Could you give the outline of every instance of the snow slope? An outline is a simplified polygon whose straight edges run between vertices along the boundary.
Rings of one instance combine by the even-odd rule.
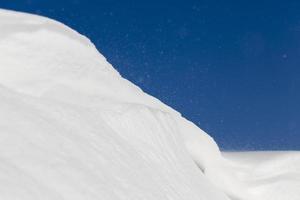
[[[60,23],[43,17],[4,10],[0,10],[0,161],[0,200],[32,200],[36,199],[79,200],[86,199],[91,200],[106,199],[110,200],[129,199],[147,199],[230,200],[267,200],[281,197],[290,200],[299,200],[300,192],[294,188],[299,188],[299,167],[290,168],[294,165],[299,166],[299,156],[297,152],[275,159],[276,169],[271,169],[273,161],[259,165],[256,159],[249,165],[236,154],[226,154],[224,159],[213,139],[192,123],[181,117],[179,113],[150,96],[128,81],[122,78],[119,74],[96,49],[88,39]],[[272,170],[267,173],[267,177],[262,177],[267,169]],[[277,190],[278,187],[288,187],[283,190]],[[259,177],[254,180],[253,175]],[[273,194],[275,188],[277,193]]]

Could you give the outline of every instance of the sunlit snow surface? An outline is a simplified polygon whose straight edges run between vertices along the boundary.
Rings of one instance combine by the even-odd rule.
[[[180,114],[156,99],[144,93],[137,87],[121,77],[118,73],[95,48],[89,40],[62,24],[42,17],[14,12],[0,10],[0,200],[7,200],[97,200],[103,199],[114,200],[124,199],[133,200],[164,200],[168,199],[209,200],[300,200],[300,154],[296,152],[238,153],[226,153],[224,158],[213,139],[193,124],[180,116]]]

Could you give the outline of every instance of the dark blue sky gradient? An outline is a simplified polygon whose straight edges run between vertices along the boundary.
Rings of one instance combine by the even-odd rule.
[[[64,23],[90,38],[96,45],[99,50],[123,76],[140,86],[144,90],[176,109],[214,137],[222,149],[229,150],[300,150],[300,1],[263,1],[259,0],[245,1],[155,1],[96,1],[74,0],[70,1],[44,0],[31,0],[23,1],[0,0],[0,7],[39,14],[53,18]]]

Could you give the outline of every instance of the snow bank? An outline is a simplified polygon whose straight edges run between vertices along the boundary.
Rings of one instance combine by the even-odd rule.
[[[200,146],[201,151],[219,156],[218,148],[212,139],[194,125],[182,118],[178,113],[151,96],[145,94],[140,89],[121,77],[95,48],[88,39],[63,25],[50,19],[31,15],[1,10],[0,15],[0,142],[0,199],[103,199],[228,199],[207,180],[191,158],[185,147],[185,142]],[[211,156],[205,156],[198,161],[204,168],[211,161]]]
[[[113,200],[126,199],[156,199],[223,200],[274,199],[270,192],[274,186],[269,184],[265,187],[264,183],[257,189],[248,184],[251,168],[246,168],[242,162],[223,158],[214,140],[195,125],[181,117],[179,113],[150,96],[128,81],[122,78],[119,74],[96,49],[88,39],[60,23],[43,17],[9,11],[0,10],[0,146],[0,200],[15,199],[29,200],[38,199],[60,200],[105,199]],[[299,191],[286,189],[294,193],[286,199],[295,200],[299,197]],[[289,187],[299,186],[299,180],[289,181]],[[295,172],[299,176],[299,167]]]

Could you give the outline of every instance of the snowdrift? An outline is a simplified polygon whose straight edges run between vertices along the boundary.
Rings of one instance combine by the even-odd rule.
[[[119,74],[96,49],[88,39],[60,23],[43,17],[10,11],[0,10],[0,199],[7,200],[13,199],[32,200],[36,199],[77,200],[85,199],[92,200],[106,199],[111,200],[127,199],[134,200],[198,199],[209,200],[264,200],[273,199],[299,200],[300,157],[297,152],[279,153],[268,161],[258,159],[262,153],[253,155],[243,154],[226,154],[224,158],[213,139],[192,123],[185,119],[177,112],[144,92],[136,86],[124,79]],[[244,160],[244,155],[250,159]]]

